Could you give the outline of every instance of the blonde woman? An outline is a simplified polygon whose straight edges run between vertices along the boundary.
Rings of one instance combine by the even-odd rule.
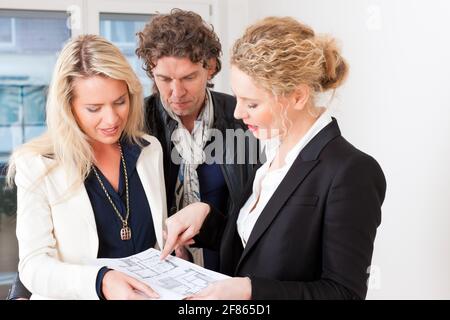
[[[220,247],[221,271],[235,278],[214,283],[191,299],[364,299],[366,295],[368,272],[371,261],[376,230],[381,221],[381,206],[385,195],[386,183],[382,170],[372,157],[358,150],[342,137],[337,121],[327,110],[316,105],[315,98],[317,94],[340,87],[347,75],[349,69],[331,37],[317,36],[312,29],[292,18],[270,17],[256,23],[248,28],[245,33],[234,45],[231,56],[231,84],[237,99],[235,117],[243,120],[258,139],[268,142],[267,162],[258,169],[244,192],[240,208],[226,218],[210,205],[199,203],[187,207],[167,220],[168,237],[162,256],[166,256],[174,248],[195,236],[196,245]]]
[[[32,298],[69,299],[133,299],[154,298],[158,296],[150,287],[122,273],[99,266],[93,266],[88,263],[96,258],[114,258],[128,256],[155,246],[162,247],[162,228],[166,213],[161,145],[154,137],[143,134],[143,113],[141,85],[125,58],[115,46],[97,35],[83,35],[65,45],[57,61],[49,90],[46,110],[48,129],[43,135],[25,144],[13,153],[10,162],[8,176],[17,186],[17,234],[19,245],[19,272],[21,281],[33,293]]]

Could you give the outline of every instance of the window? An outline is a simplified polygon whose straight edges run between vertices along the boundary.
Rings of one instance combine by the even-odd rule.
[[[100,34],[120,48],[122,52],[126,57],[141,81],[144,91],[144,95],[148,96],[151,92],[151,86],[152,82],[146,74],[142,67],[142,62],[135,54],[135,50],[137,46],[137,38],[136,33],[143,29],[146,23],[151,20],[151,15],[135,14],[104,13],[100,13]]]
[[[144,90],[144,95],[150,95],[152,87],[152,82],[142,68],[142,61],[137,58],[134,53],[136,46],[136,32],[140,31],[151,18],[153,14],[170,12],[171,8],[180,8],[186,10],[191,10],[199,14],[206,22],[211,22],[211,3],[214,1],[204,0],[193,0],[174,2],[170,3],[163,1],[137,0],[121,1],[103,0],[87,1],[87,21],[92,28],[91,32],[99,34],[112,42],[120,48],[125,55],[140,79]]]
[[[0,64],[0,162],[6,162],[8,156],[14,148],[41,133],[45,128],[45,112],[46,92],[58,51],[71,35],[70,30],[67,26],[67,12],[43,11],[0,10],[1,21],[13,21],[15,26],[10,29],[12,33],[10,39],[14,39],[14,46],[0,47],[0,60],[10,62]],[[6,39],[6,33],[2,31],[2,36]]]
[[[67,15],[65,11],[4,10],[0,8],[0,72],[0,170],[3,167],[13,149],[40,134],[45,130],[45,113],[46,93],[57,54],[64,44],[71,36],[71,32],[67,25]],[[15,235],[15,217],[16,197],[15,190],[4,190],[5,178],[0,174],[0,299],[4,298],[16,271],[18,259],[17,242]]]

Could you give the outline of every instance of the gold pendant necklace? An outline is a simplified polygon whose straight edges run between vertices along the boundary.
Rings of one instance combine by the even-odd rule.
[[[126,215],[125,220],[122,216],[112,200],[109,194],[100,178],[95,166],[92,166],[94,172],[100,185],[113,208],[114,211],[121,221],[122,223],[122,227],[120,231],[120,236],[121,240],[125,241],[131,239],[131,230],[128,224],[128,220],[130,212],[129,203],[129,195],[128,178],[126,166],[120,143],[118,143],[119,148],[121,157],[121,161],[124,171],[125,184],[126,196]]]

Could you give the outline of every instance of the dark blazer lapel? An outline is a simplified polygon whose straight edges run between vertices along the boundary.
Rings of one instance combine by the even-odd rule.
[[[275,218],[291,195],[304,180],[311,171],[319,162],[318,157],[321,151],[331,140],[340,135],[340,131],[335,118],[334,120],[318,133],[304,148],[294,162],[284,178],[261,213],[251,233],[245,248],[237,266],[236,272],[246,256]]]

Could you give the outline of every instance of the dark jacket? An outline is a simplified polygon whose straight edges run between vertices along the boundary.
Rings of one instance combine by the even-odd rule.
[[[232,96],[222,93],[211,91],[214,113],[214,119],[213,128],[217,129],[221,132],[223,139],[223,155],[217,156],[223,160],[219,164],[228,188],[229,196],[227,207],[227,212],[232,212],[241,196],[243,189],[259,159],[258,154],[258,142],[253,136],[248,134],[244,145],[239,145],[235,139],[226,141],[226,129],[238,130],[240,129],[244,131],[247,129],[243,122],[234,118],[233,114],[236,104],[236,99]],[[171,156],[174,145],[171,140],[171,135],[177,126],[177,122],[171,118],[165,110],[161,102],[159,95],[153,95],[146,98],[144,104],[146,112],[146,123],[149,133],[157,138],[160,142],[163,148],[164,160],[164,170],[168,208],[169,214],[175,213],[174,202],[174,193],[177,175],[179,170],[179,165],[172,161]],[[231,142],[232,148],[229,147]]]
[[[237,231],[236,222],[240,209],[245,203],[252,192],[253,176],[245,191],[237,209],[227,217],[223,216],[214,209],[208,216],[197,239],[197,244],[213,247],[220,247],[220,271],[232,276],[249,276],[252,280],[252,299],[364,299],[367,291],[368,268],[371,261],[376,230],[381,220],[381,206],[385,196],[386,182],[381,168],[373,158],[355,148],[341,136],[337,122],[333,118],[333,122],[328,125],[306,145],[297,158],[259,217],[244,250]],[[226,219],[226,228],[222,227]]]

